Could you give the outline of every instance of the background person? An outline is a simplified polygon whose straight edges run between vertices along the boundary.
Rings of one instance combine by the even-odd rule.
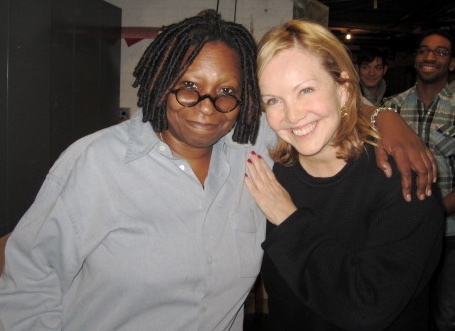
[[[360,109],[361,94],[355,70],[345,46],[327,29],[315,23],[293,20],[266,34],[259,44],[258,72],[263,104],[268,123],[279,137],[278,145],[269,152],[275,162],[273,173],[263,159],[252,154],[248,163],[249,175],[244,180],[268,220],[266,241],[262,244],[264,251],[262,278],[268,294],[269,310],[274,330],[428,330],[428,283],[437,264],[442,244],[443,214],[437,195],[422,201],[415,198],[408,203],[401,198],[399,176],[386,179],[376,167],[372,141],[377,135]]]
[[[443,197],[443,204],[446,216],[446,226],[444,242],[444,252],[441,266],[437,273],[432,306],[438,330],[455,330],[455,172],[455,92],[449,88],[448,81],[449,73],[455,69],[454,46],[453,38],[448,32],[439,30],[431,30],[422,34],[418,41],[414,64],[417,74],[417,80],[415,85],[409,89],[385,101],[385,105],[395,108],[415,132],[420,136],[433,152],[438,165],[438,178],[437,182]]]
[[[357,56],[356,62],[358,69],[362,94],[366,99],[374,105],[380,106],[384,97],[388,95],[386,82],[384,78],[388,68],[386,54],[381,49],[374,47],[365,47],[360,49]]]

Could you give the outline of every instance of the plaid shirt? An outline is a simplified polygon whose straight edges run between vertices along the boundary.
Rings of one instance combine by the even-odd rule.
[[[422,101],[418,99],[416,85],[406,91],[385,100],[383,105],[396,109],[417,134],[421,137],[433,153],[437,162],[438,168],[438,177],[437,182],[441,190],[443,197],[454,192],[455,186],[455,94],[447,85],[434,97],[430,106],[426,110]],[[450,236],[455,235],[455,215],[450,215],[446,221],[446,236]]]

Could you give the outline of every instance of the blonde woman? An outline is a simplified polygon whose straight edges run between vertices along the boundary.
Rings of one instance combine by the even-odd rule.
[[[440,252],[443,227],[443,215],[438,194],[421,201],[414,195],[409,203],[401,196],[399,172],[394,167],[392,178],[386,178],[376,166],[373,142],[379,135],[361,110],[361,94],[357,75],[347,51],[343,44],[325,28],[315,23],[293,20],[267,33],[259,44],[258,69],[263,106],[268,123],[278,136],[278,144],[269,152],[275,164],[272,172],[261,156],[252,153],[248,165],[249,174],[245,178],[246,185],[268,220],[266,241],[262,244],[264,252],[262,275],[269,298],[269,307],[274,330],[426,330],[428,313],[427,292],[428,282],[437,264]]]

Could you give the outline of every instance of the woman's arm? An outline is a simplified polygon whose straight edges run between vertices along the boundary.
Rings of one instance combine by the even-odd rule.
[[[61,186],[47,177],[34,202],[13,231],[6,244],[6,262],[4,272],[0,279],[0,322],[6,330],[61,330],[62,291],[66,290],[83,263],[74,263],[75,259],[70,258],[68,247],[75,247],[77,238],[71,222],[64,211],[62,200],[58,198]],[[79,258],[79,252],[72,250],[74,256]]]
[[[430,185],[436,181],[437,175],[437,167],[435,159],[432,153],[422,140],[409,126],[399,114],[391,111],[380,111],[375,119],[376,126],[381,135],[381,139],[375,149],[376,154],[377,166],[382,169],[387,177],[391,177],[392,169],[388,160],[389,154],[393,157],[397,165],[398,170],[401,174],[402,190],[403,196],[407,202],[411,201],[412,171],[416,172],[417,176],[417,195],[421,201],[432,194]],[[371,107],[363,106],[363,112],[369,115],[374,111],[375,107]]]

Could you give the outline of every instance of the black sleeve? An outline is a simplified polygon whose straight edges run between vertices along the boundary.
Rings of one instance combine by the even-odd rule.
[[[366,329],[373,328],[382,329],[391,324],[409,302],[428,281],[438,261],[441,248],[444,221],[440,202],[434,197],[421,201],[414,199],[409,203],[403,203],[400,191],[394,196],[386,196],[370,209],[367,233],[367,246],[360,249],[354,249],[338,242],[322,228],[315,215],[310,209],[300,208],[284,222],[270,233],[263,245],[263,249],[291,289],[305,305],[330,322],[346,329]]]

